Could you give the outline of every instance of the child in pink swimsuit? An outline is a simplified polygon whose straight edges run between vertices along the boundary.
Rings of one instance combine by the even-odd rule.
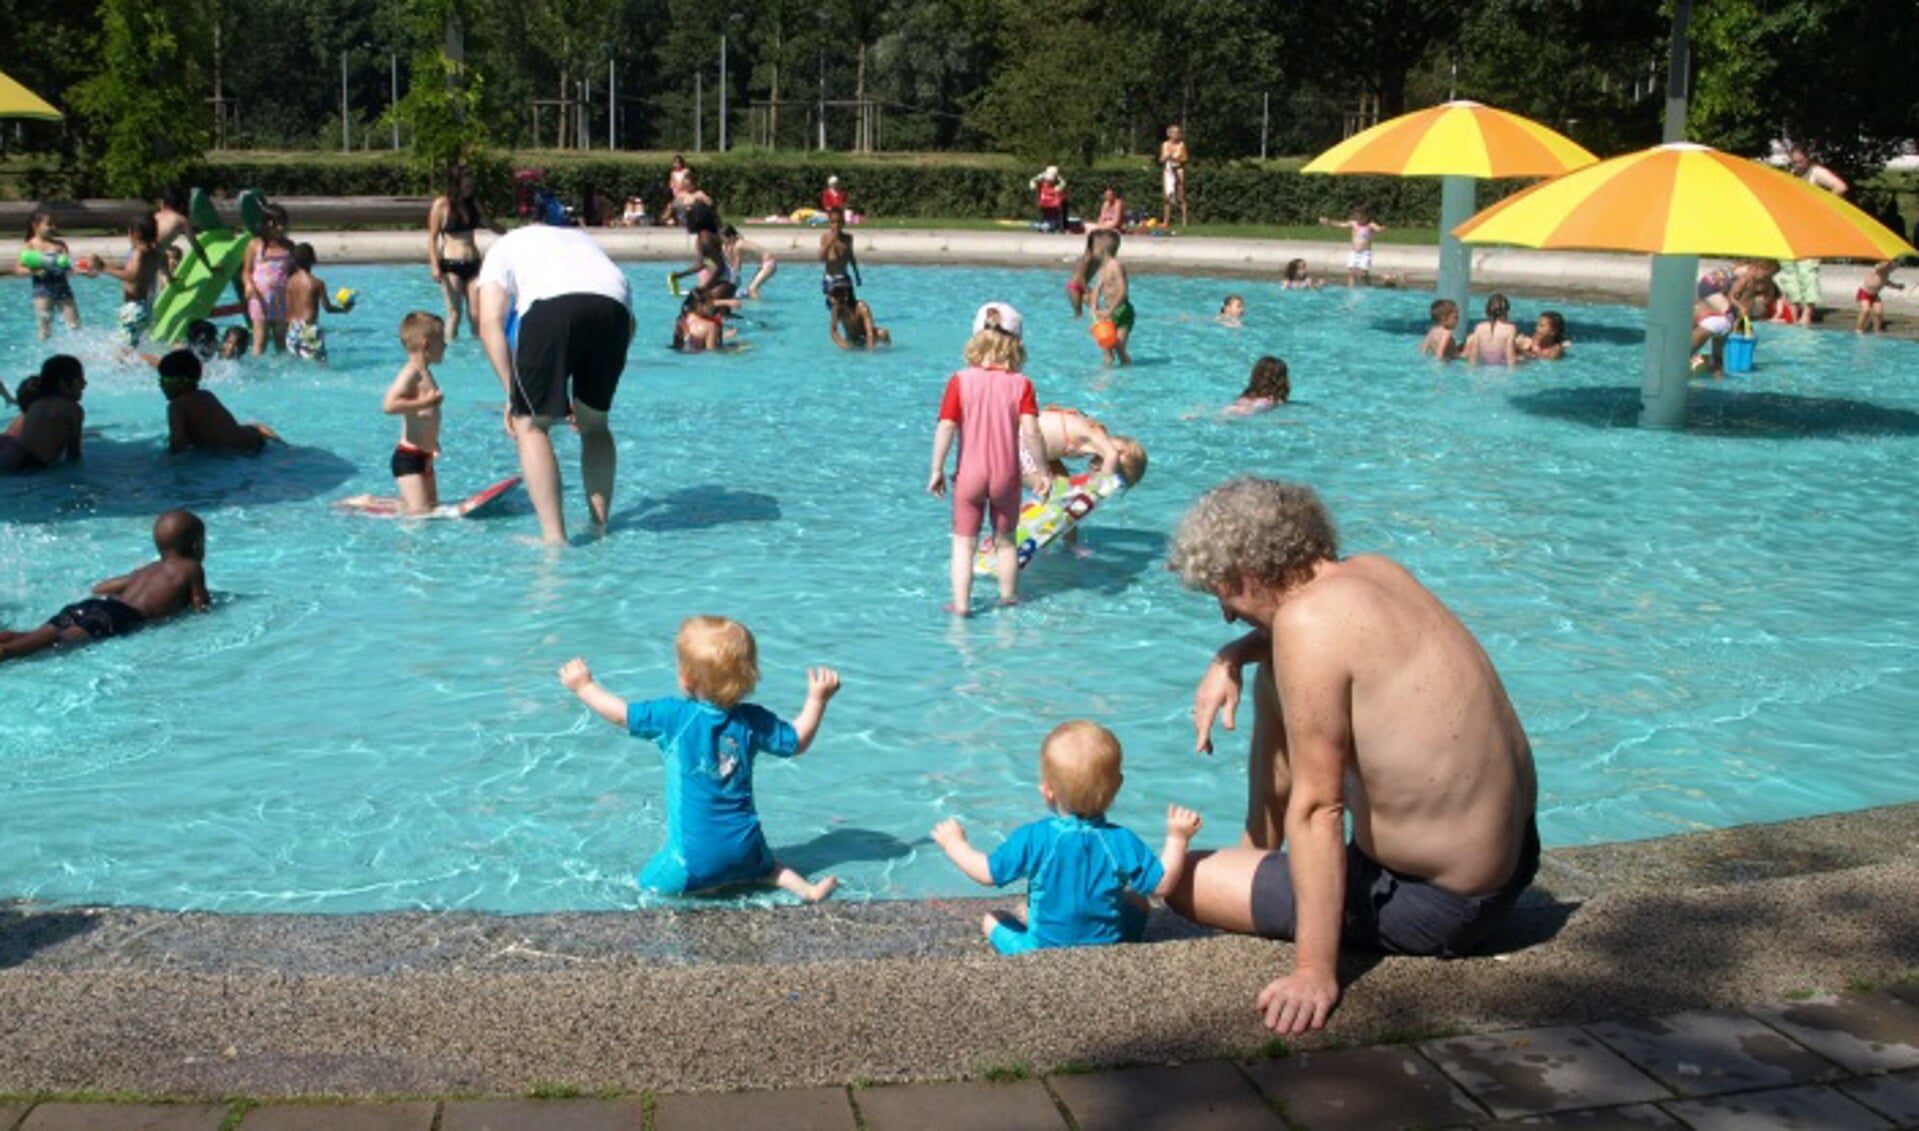
[[[1025,476],[1029,486],[1043,498],[1050,490],[1033,382],[1020,372],[1025,360],[1019,312],[1006,303],[989,303],[976,314],[973,335],[963,351],[968,367],[949,377],[936,430],[928,491],[937,497],[948,492],[945,465],[955,436],[963,434],[958,466],[951,485],[953,515],[951,573],[952,600],[946,611],[961,616],[968,615],[980,525],[990,511],[1001,605],[1017,603],[1018,548],[1015,536],[1021,503],[1022,462],[1018,448],[1024,444],[1034,470]]]
[[[270,339],[276,350],[284,349],[287,325],[287,283],[294,266],[294,247],[286,237],[287,213],[281,205],[271,204],[265,207],[259,230],[246,249],[242,270],[242,283],[247,298],[248,314],[252,325],[253,355],[262,355]]]

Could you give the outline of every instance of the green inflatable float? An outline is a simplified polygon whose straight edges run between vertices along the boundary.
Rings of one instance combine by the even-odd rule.
[[[191,195],[190,216],[200,250],[186,247],[182,263],[154,305],[154,317],[148,336],[159,343],[178,343],[185,338],[187,327],[193,322],[208,317],[223,293],[234,283],[242,267],[248,243],[259,226],[265,199],[255,189],[242,192],[237,201],[243,228],[225,227],[204,190],[196,188]]]

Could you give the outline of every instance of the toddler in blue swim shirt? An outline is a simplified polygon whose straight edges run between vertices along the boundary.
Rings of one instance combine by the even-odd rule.
[[[1173,889],[1184,870],[1189,843],[1202,824],[1197,812],[1174,805],[1168,807],[1165,843],[1157,859],[1138,836],[1103,817],[1122,783],[1120,743],[1110,731],[1090,721],[1076,720],[1057,726],[1042,743],[1040,794],[1054,814],[1021,827],[989,856],[972,847],[957,819],[943,821],[931,832],[934,840],[965,875],[984,885],[1003,886],[1021,878],[1029,881],[1025,914],[989,913],[982,918],[982,930],[1000,953],[1015,954],[1045,948],[1139,941],[1145,924],[1148,895],[1162,896]]]
[[[676,643],[680,689],[684,695],[630,704],[606,691],[593,678],[584,660],[576,657],[560,669],[561,682],[597,714],[636,737],[656,740],[666,763],[668,842],[646,864],[638,877],[641,888],[668,894],[696,893],[740,884],[774,884],[813,903],[827,897],[839,884],[833,876],[813,882],[775,860],[763,834],[753,800],[752,771],[756,754],[794,757],[807,750],[839,685],[838,673],[828,668],[808,669],[808,700],[792,725],[759,705],[741,702],[759,681],[755,639],[745,626],[721,617],[695,616],[683,622]]]

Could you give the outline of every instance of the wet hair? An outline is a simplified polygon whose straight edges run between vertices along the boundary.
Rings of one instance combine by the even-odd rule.
[[[1442,325],[1448,317],[1457,313],[1458,309],[1457,303],[1448,299],[1437,299],[1432,302],[1429,308],[1430,321],[1436,326]]]
[[[399,334],[402,344],[410,353],[424,350],[430,334],[437,332],[444,333],[444,319],[440,316],[424,311],[414,310],[405,315],[399,325]]]
[[[1116,467],[1107,470],[1115,471],[1124,479],[1128,487],[1135,486],[1140,482],[1146,472],[1149,462],[1145,448],[1134,438],[1115,435],[1112,440],[1116,450]]]
[[[727,224],[721,230],[720,235],[722,239],[734,239],[739,237],[739,233],[736,227],[731,224]]]
[[[42,222],[53,217],[53,211],[42,205],[37,207],[29,214],[26,224],[25,238],[31,240],[35,235]]]
[[[1085,818],[1101,817],[1111,805],[1123,781],[1121,768],[1122,752],[1118,739],[1106,728],[1086,720],[1073,720],[1056,726],[1044,740],[1040,752],[1042,780],[1052,792],[1055,804],[1061,811]]]
[[[68,387],[76,382],[84,381],[85,376],[82,361],[71,355],[57,354],[49,357],[43,361],[39,375],[42,393],[56,393],[64,395]]]
[[[679,674],[689,695],[729,711],[757,686],[759,676],[756,641],[750,630],[735,621],[717,616],[693,616],[683,622],[676,641]]]
[[[1270,355],[1259,358],[1253,365],[1246,388],[1241,393],[1241,397],[1268,398],[1283,403],[1288,400],[1290,393],[1288,365],[1281,359]]]
[[[129,226],[130,231],[138,242],[143,245],[150,246],[157,242],[158,235],[156,214],[151,211],[138,215]]]
[[[203,370],[201,359],[195,351],[190,349],[175,349],[163,356],[157,365],[158,379],[162,385],[181,383],[197,385],[202,378]]]
[[[1563,315],[1556,311],[1547,310],[1541,313],[1540,320],[1545,322],[1551,333],[1551,341],[1546,344],[1557,344],[1565,341],[1565,321]]]
[[[277,203],[268,203],[262,210],[262,222],[272,222],[284,231],[289,225],[289,216],[287,210],[281,205]]]
[[[157,199],[168,209],[177,212],[186,213],[190,206],[188,194],[183,187],[177,184],[172,184],[163,188],[160,192]]]
[[[1103,258],[1108,258],[1118,255],[1122,241],[1120,233],[1111,229],[1101,229],[1093,232],[1089,238],[1089,246],[1093,247],[1097,255]]]
[[[1350,209],[1350,215],[1353,220],[1363,223],[1370,223],[1372,218],[1370,203],[1362,202],[1355,202]]]
[[[1026,363],[1026,353],[1021,338],[989,326],[974,334],[963,348],[963,357],[967,364],[975,367],[1020,372]]]
[[[1222,303],[1221,313],[1225,313],[1228,308],[1234,303],[1237,302],[1243,305],[1245,300],[1241,295],[1235,293],[1226,295]]]
[[[203,358],[210,357],[217,353],[220,333],[214,323],[205,319],[200,319],[189,324],[186,334],[186,341],[191,351]]]
[[[302,271],[310,272],[317,262],[317,256],[313,246],[309,243],[301,242],[294,247],[293,260],[297,268]]]
[[[236,325],[227,328],[221,338],[222,349],[229,342],[235,342],[235,353],[243,353],[250,348],[252,341],[251,331],[248,327]]]
[[[1493,293],[1487,300],[1485,307],[1485,312],[1488,319],[1494,322],[1510,319],[1510,302],[1503,294]]]
[[[1307,261],[1303,258],[1296,258],[1288,261],[1283,272],[1283,279],[1287,281],[1303,281],[1307,276]]]
[[[31,375],[21,380],[14,391],[14,399],[15,407],[23,412],[43,395],[45,388],[45,383],[39,375]]]
[[[478,227],[480,222],[480,212],[475,193],[466,185],[473,173],[459,162],[449,163],[443,193],[448,202],[448,219],[470,229]]]
[[[1308,578],[1318,562],[1338,559],[1338,538],[1331,519],[1315,491],[1304,485],[1241,475],[1206,493],[1181,519],[1166,564],[1188,588],[1215,593],[1235,587],[1246,579],[1280,591]]]
[[[181,508],[162,513],[155,521],[153,535],[156,547],[163,555],[174,554],[198,561],[204,558],[206,532],[203,521],[193,512]]]

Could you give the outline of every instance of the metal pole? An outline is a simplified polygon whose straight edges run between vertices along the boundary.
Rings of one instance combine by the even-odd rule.
[[[723,153],[727,151],[728,145],[727,101],[727,38],[724,32],[720,38],[719,95],[719,151]]]
[[[341,106],[342,128],[342,153],[350,153],[350,123],[348,111],[348,63],[346,50],[342,48],[341,57]]]
[[[1262,94],[1261,161],[1268,160],[1268,145],[1270,110],[1270,92]]]
[[[823,46],[819,53],[819,95],[818,118],[818,150],[824,152],[826,148],[825,99],[826,84],[825,75],[824,53]]]
[[[616,60],[609,57],[608,105],[608,151],[617,150],[617,108],[616,85]]]
[[[397,69],[397,52],[390,52],[390,106],[394,108],[392,112],[392,149],[396,151],[400,149],[400,129],[397,111],[397,104],[399,100]]]
[[[703,149],[703,100],[702,75],[696,70],[696,102],[695,125],[695,151],[700,153]]]
[[[1440,257],[1436,293],[1438,298],[1454,301],[1460,312],[1460,321],[1455,330],[1455,340],[1463,340],[1467,321],[1471,262],[1469,249],[1453,234],[1453,230],[1468,220],[1476,210],[1476,179],[1470,176],[1448,175],[1441,177]]]
[[[1647,428],[1672,429],[1683,427],[1686,421],[1692,328],[1692,305],[1699,261],[1696,256],[1654,256],[1648,304],[1640,425]],[[1671,24],[1671,46],[1663,138],[1666,143],[1684,142],[1688,97],[1689,57],[1688,30],[1692,0],[1676,0]]]

